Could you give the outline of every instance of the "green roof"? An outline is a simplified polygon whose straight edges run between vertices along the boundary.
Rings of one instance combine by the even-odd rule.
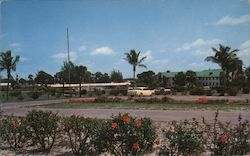
[[[223,71],[220,69],[207,69],[209,70],[205,70],[197,72],[196,71],[196,76],[199,77],[220,77],[220,73]]]
[[[161,72],[162,75],[166,77],[175,77],[175,75],[179,72]]]
[[[220,69],[207,69],[209,70],[198,71],[194,71],[196,72],[196,76],[199,77],[220,77],[220,73],[223,71]],[[175,75],[179,72],[161,72],[162,75],[166,77],[175,77]]]

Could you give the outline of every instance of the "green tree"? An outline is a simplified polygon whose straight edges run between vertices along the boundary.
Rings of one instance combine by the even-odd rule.
[[[81,84],[83,81],[83,79],[87,71],[87,67],[80,65],[76,67],[77,74],[79,78],[78,82],[79,80],[79,97],[81,97],[81,92],[82,88],[81,90]]]
[[[94,77],[94,81],[98,83],[105,83],[110,82],[110,78],[108,74],[106,73],[97,72],[92,76]]]
[[[153,71],[147,71],[143,72],[137,75],[138,79],[137,82],[138,85],[143,86],[152,87],[156,87],[157,85],[157,77]]]
[[[196,84],[196,73],[194,71],[188,70],[186,73],[186,83],[189,88],[191,88],[195,86]]]
[[[186,82],[186,74],[182,72],[179,72],[175,75],[174,80],[175,85],[180,86],[185,86]]]
[[[142,67],[147,68],[146,65],[142,64],[142,63],[147,57],[145,56],[141,58],[140,57],[140,52],[141,51],[137,52],[136,51],[132,49],[129,53],[125,53],[125,59],[128,63],[132,65],[133,69],[133,78],[135,82],[136,67]]]
[[[236,53],[236,52],[240,51],[237,49],[233,50],[232,51],[230,47],[219,44],[219,48],[218,49],[214,48],[211,49],[215,52],[215,54],[214,56],[210,56],[206,57],[205,61],[210,61],[214,63],[216,63],[220,66],[224,73],[224,77],[223,80],[224,86],[227,86],[229,82],[229,74],[232,70],[231,69],[234,63],[234,66],[236,62],[237,66],[238,66],[239,61],[235,61],[238,59]]]
[[[7,99],[8,101],[9,93],[9,83],[12,76],[11,77],[11,72],[14,71],[16,71],[16,65],[18,62],[20,58],[20,56],[13,57],[12,54],[12,53],[10,50],[6,52],[1,52],[0,55],[0,71],[2,71],[6,70],[7,74],[8,85],[7,88]]]
[[[63,65],[61,69],[61,70],[63,77],[63,82],[68,83],[77,83],[77,78],[78,80],[77,74],[75,72],[76,66],[73,62],[69,61],[70,62],[66,61],[63,64]]]
[[[44,71],[39,71],[36,76],[35,81],[37,84],[45,85],[54,83],[54,79],[52,75],[49,74]]]
[[[123,82],[123,75],[122,74],[119,70],[115,71],[117,70],[113,70],[111,73],[110,80],[111,78],[111,82],[119,82],[117,83],[122,82]]]
[[[250,82],[250,66],[245,69],[246,80]]]

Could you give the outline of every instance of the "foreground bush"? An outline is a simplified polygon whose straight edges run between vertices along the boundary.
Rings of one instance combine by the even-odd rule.
[[[139,155],[152,151],[153,144],[156,137],[155,131],[150,119],[146,118],[137,119],[132,117],[127,114],[121,115],[117,116],[113,116],[111,121],[107,121],[106,124],[103,124],[99,126],[96,130],[95,137],[95,142],[96,146],[100,153],[104,152],[108,152],[114,155],[126,156],[129,155]]]
[[[56,138],[56,134],[58,133],[58,125],[59,117],[55,114],[51,112],[38,111],[34,110],[28,113],[26,118],[28,123],[29,128],[29,132],[31,139],[31,140],[34,145],[38,145],[42,151],[48,150],[48,151],[52,148]]]
[[[229,123],[224,124],[218,121],[218,111],[215,116],[214,123],[212,126],[209,124],[205,124],[206,126],[206,133],[209,135],[207,143],[208,144],[208,148],[211,152],[212,155],[245,155],[249,153],[250,151],[250,125],[248,121],[242,121],[241,116],[239,116],[239,121],[237,125],[232,125]]]
[[[27,123],[25,119],[23,118],[20,119],[12,117],[8,117],[0,121],[0,136],[3,140],[3,141],[7,142],[10,147],[15,149],[23,147],[25,142],[29,139],[29,136],[27,132]]]
[[[73,115],[71,117],[67,118],[65,118],[62,122],[62,128],[63,130],[66,134],[70,143],[70,146],[74,155],[95,155],[95,150],[92,139],[92,134],[98,122],[95,120],[88,118],[81,117]]]
[[[206,123],[205,119],[201,122],[194,119],[190,121],[174,121],[164,124],[164,137],[161,145],[159,138],[155,142],[156,135],[155,130],[150,119],[146,118],[135,118],[126,114],[120,114],[117,116],[113,116],[111,120],[98,120],[81,117],[73,115],[69,117],[64,118],[59,121],[59,117],[55,114],[51,112],[37,111],[31,111],[23,118],[8,117],[0,119],[0,136],[4,143],[15,149],[21,147],[25,148],[29,146],[37,146],[43,151],[49,151],[53,146],[57,135],[60,131],[61,136],[66,136],[66,140],[64,137],[60,139],[70,145],[65,144],[66,148],[68,147],[72,149],[72,154],[77,155],[100,155],[104,154],[121,155],[143,155],[154,150],[159,155],[209,155],[236,155],[246,155],[250,153],[250,122],[242,120],[240,115],[238,124],[222,123],[218,121],[218,112],[216,112],[215,118],[213,123]],[[154,142],[157,146],[153,146]],[[61,126],[58,125],[60,122]]]
[[[168,142],[168,144],[163,146],[160,151],[158,155],[199,155],[204,151],[203,144],[204,146],[203,131],[196,127],[199,125],[195,119],[193,122],[183,121],[185,122],[178,122],[174,121],[170,123],[169,127],[171,127],[165,132],[165,136]]]

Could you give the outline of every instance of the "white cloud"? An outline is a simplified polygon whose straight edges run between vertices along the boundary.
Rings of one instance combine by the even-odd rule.
[[[109,47],[106,46],[98,48],[91,52],[91,55],[110,55],[114,53],[113,49]]]
[[[20,61],[23,62],[30,61],[31,59],[32,58],[28,58],[21,56],[20,57]]]
[[[249,48],[250,46],[250,40],[248,40],[244,42],[240,45],[240,49],[242,49]]]
[[[13,43],[12,44],[11,42],[10,47],[21,47],[21,43],[15,42]]]
[[[146,55],[146,60],[149,61],[153,59],[152,55],[152,51],[150,50],[148,50],[144,53],[142,53],[142,57],[145,57]]]
[[[250,15],[248,14],[244,15],[243,15],[239,17],[235,17],[227,16],[223,17],[213,24],[218,25],[234,25],[246,23],[250,22]]]
[[[17,42],[13,42],[15,43],[12,43],[8,46],[10,46],[12,51],[17,52],[23,51],[22,50],[22,44]]]
[[[200,38],[190,43],[186,43],[181,46],[182,47],[175,49],[178,51],[184,51],[189,50],[193,48],[197,48],[207,46],[209,46],[220,43],[221,41],[219,39],[205,40]]]
[[[169,60],[167,59],[158,59],[156,60],[155,60],[150,63],[156,70],[160,70],[165,69],[169,62]]]
[[[68,57],[68,53],[66,52],[62,52],[55,54],[50,57],[54,59],[54,61],[58,62],[59,60],[60,62],[63,61],[67,60]],[[75,61],[77,57],[77,53],[72,51],[69,53],[70,55],[70,59],[71,61]]]
[[[86,46],[83,45],[79,47],[78,50],[80,52],[82,52],[86,50],[87,49]]]
[[[250,40],[248,40],[244,42],[240,45],[239,51],[240,50],[238,53],[239,57],[241,57],[241,58],[246,66],[249,66],[250,64]]]

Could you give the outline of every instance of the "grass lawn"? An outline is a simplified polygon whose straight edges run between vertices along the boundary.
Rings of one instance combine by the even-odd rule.
[[[220,103],[208,104],[195,104],[171,103],[61,103],[57,104],[51,104],[40,106],[37,107],[50,108],[61,108],[65,109],[70,108],[80,108],[84,109],[89,108],[110,109],[140,109],[159,110],[208,110],[250,110],[250,104],[224,104]]]

